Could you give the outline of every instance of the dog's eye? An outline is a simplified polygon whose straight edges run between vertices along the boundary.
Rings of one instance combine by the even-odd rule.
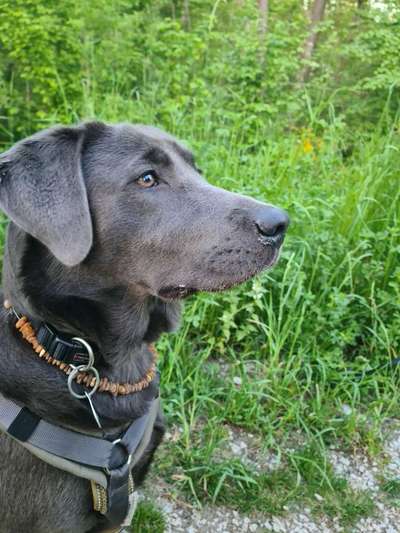
[[[136,183],[140,186],[144,188],[150,188],[155,186],[158,185],[157,174],[153,171],[147,171],[139,177],[136,181]]]

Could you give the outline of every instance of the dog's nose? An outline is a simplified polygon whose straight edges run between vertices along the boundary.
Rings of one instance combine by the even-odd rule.
[[[289,224],[289,218],[286,212],[276,207],[268,206],[259,211],[255,219],[255,222],[257,230],[262,237],[265,237],[277,242],[282,240]]]

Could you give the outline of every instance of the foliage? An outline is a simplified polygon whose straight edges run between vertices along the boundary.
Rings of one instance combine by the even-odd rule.
[[[74,7],[73,2],[67,1],[60,4],[54,1],[44,2],[18,0],[11,2],[2,2],[0,13],[0,42],[2,46],[1,58],[3,77],[3,91],[1,95],[2,106],[7,118],[3,129],[10,135],[20,132],[26,133],[26,121],[47,120],[53,113],[53,109],[58,109],[60,118],[66,118],[68,111],[68,101],[79,98],[79,75],[80,71],[79,60],[79,46],[77,21],[69,18],[69,13]]]
[[[171,114],[187,118],[195,108],[225,127],[230,127],[241,119],[243,136],[251,142],[255,130],[264,132],[276,122],[283,128],[295,126],[305,119],[305,90],[324,106],[323,117],[329,114],[328,102],[333,101],[342,121],[355,120],[361,125],[367,120],[373,125],[390,94],[390,117],[396,113],[398,105],[400,69],[399,62],[399,8],[388,2],[384,11],[381,6],[358,9],[350,2],[333,3],[319,31],[319,45],[312,61],[313,76],[305,88],[295,82],[300,63],[299,52],[308,29],[307,17],[301,3],[293,0],[271,3],[268,31],[264,40],[260,42],[256,2],[190,2],[190,29],[184,26],[181,3],[169,1],[119,0],[111,3],[71,0],[61,2],[38,0],[0,0],[0,62],[2,69],[0,96],[2,138],[6,143],[54,121],[63,121],[100,113],[108,99],[119,100],[122,107],[127,101],[151,107],[156,103],[155,120],[168,124]],[[364,103],[366,94],[371,99],[369,106]],[[240,118],[245,112],[246,120]]]

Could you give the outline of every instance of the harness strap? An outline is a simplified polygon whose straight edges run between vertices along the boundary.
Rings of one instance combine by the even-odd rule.
[[[90,436],[49,423],[33,414],[25,407],[20,408],[16,414],[16,404],[4,398],[0,403],[0,421],[13,419],[5,429],[10,435],[20,441],[26,442],[50,453],[64,458],[68,460],[100,468],[105,468],[110,470],[127,462],[130,455],[137,447],[142,438],[147,425],[150,409],[141,417],[132,422],[121,439],[114,442],[99,438]],[[34,418],[37,424],[30,424],[28,428],[22,429],[26,419]],[[28,429],[32,429],[30,435]]]
[[[128,513],[130,507],[129,490],[129,483],[130,471],[140,458],[149,443],[159,408],[159,397],[152,400],[146,413],[139,418],[133,421],[120,438],[113,442],[103,439],[90,436],[54,425],[36,416],[25,407],[21,407],[11,400],[7,399],[0,394],[0,431],[4,431],[39,458],[60,469],[97,483],[107,491],[107,510],[105,517],[110,526],[118,526],[123,522]]]

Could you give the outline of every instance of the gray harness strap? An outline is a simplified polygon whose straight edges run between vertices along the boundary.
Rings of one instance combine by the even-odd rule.
[[[117,526],[123,522],[129,510],[129,475],[130,471],[140,458],[149,443],[157,414],[159,410],[159,397],[153,399],[147,412],[139,418],[133,421],[120,438],[113,442],[100,438],[90,436],[54,425],[33,415],[29,410],[4,397],[0,393],[0,430],[7,433],[39,458],[51,464],[56,467],[81,477],[95,481],[104,487],[107,491],[108,508],[105,516],[111,528]]]

